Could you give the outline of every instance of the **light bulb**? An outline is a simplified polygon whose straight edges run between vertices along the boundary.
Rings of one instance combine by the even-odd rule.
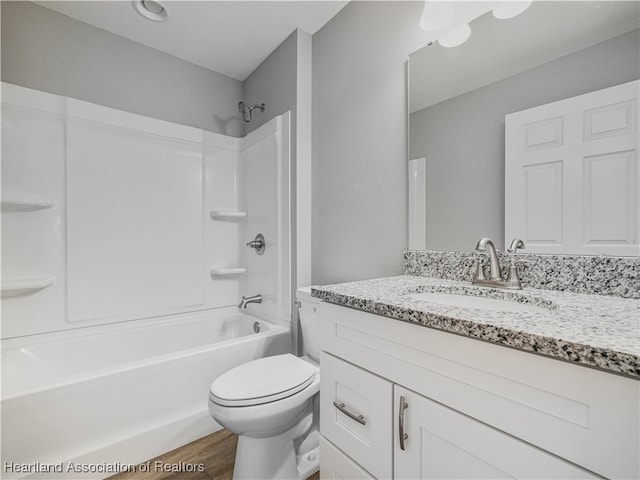
[[[448,3],[441,1],[425,0],[425,3],[420,23],[421,28],[427,31],[434,31],[441,30],[450,25],[454,17],[454,13],[452,7]]]
[[[454,47],[460,45],[466,41],[469,37],[471,33],[470,25],[464,24],[447,32],[438,39],[441,46],[446,47]]]
[[[497,6],[493,10],[493,14],[496,18],[501,19],[506,19],[514,17],[518,15],[523,12],[531,5],[532,1],[510,0],[509,1],[505,1]]]

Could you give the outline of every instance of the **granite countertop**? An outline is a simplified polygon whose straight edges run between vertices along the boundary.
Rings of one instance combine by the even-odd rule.
[[[395,276],[312,288],[312,296],[333,303],[428,327],[483,340],[506,346],[640,379],[640,300],[608,296],[563,292],[525,288],[521,290],[508,290],[475,286],[465,282],[409,275]],[[513,301],[539,307],[533,311],[510,312],[451,306],[413,299],[406,295],[421,292],[436,292],[471,295]]]

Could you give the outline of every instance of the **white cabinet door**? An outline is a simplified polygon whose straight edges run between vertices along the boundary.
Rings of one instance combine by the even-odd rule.
[[[522,238],[530,251],[544,253],[640,255],[640,222],[639,201],[640,169],[638,163],[638,104],[639,80],[507,115],[505,119],[505,241],[507,245],[514,238]]]
[[[392,478],[392,383],[369,372],[323,352],[321,358],[322,373],[321,378],[320,400],[321,404],[320,427],[321,434],[377,478]],[[324,465],[328,465],[326,460],[322,460]]]
[[[394,479],[475,479],[524,478],[549,479],[600,478],[589,472],[467,416],[397,385],[394,388]],[[402,433],[406,434],[403,450],[400,439]],[[399,410],[404,402],[408,408]]]
[[[374,480],[374,477],[372,476],[345,454],[333,445],[323,437],[320,438],[320,480],[336,480],[340,479],[361,480]]]

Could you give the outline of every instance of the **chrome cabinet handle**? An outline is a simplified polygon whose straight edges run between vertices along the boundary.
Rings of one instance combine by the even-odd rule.
[[[339,404],[335,401],[334,400],[333,404],[339,411],[346,415],[350,418],[363,425],[367,425],[363,415],[359,415],[357,416],[346,409],[344,403],[339,403]]]
[[[408,434],[404,433],[404,411],[408,408],[408,404],[404,396],[400,396],[399,413],[399,436],[400,446],[401,450],[405,451],[405,442],[408,438]]]

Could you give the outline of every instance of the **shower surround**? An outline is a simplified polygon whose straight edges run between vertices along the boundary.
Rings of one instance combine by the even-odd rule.
[[[222,365],[229,368],[253,358],[287,352],[290,348],[290,260],[289,113],[279,116],[244,138],[235,138],[2,83],[2,461],[25,463],[40,461],[63,462],[81,459],[137,462],[220,428],[208,417],[206,389]],[[160,415],[151,407],[164,392],[156,390],[167,374],[167,387],[181,391]],[[259,293],[264,303],[250,306],[241,317],[233,313],[241,296]],[[116,401],[123,394],[122,373],[126,371],[138,391],[136,400]],[[260,256],[244,245],[261,232],[266,240],[265,254]],[[112,405],[110,430],[102,435],[94,422]],[[50,400],[64,395],[75,408],[52,408]],[[60,435],[61,425],[66,425],[78,435]],[[255,337],[250,327],[255,322],[265,327]],[[175,376],[173,372],[198,371],[196,375]],[[145,448],[136,449],[136,438],[144,439]],[[73,436],[84,439],[80,445],[71,441]],[[229,335],[236,326],[241,335]],[[94,409],[97,416],[82,416]],[[131,333],[143,328],[144,336]]]

